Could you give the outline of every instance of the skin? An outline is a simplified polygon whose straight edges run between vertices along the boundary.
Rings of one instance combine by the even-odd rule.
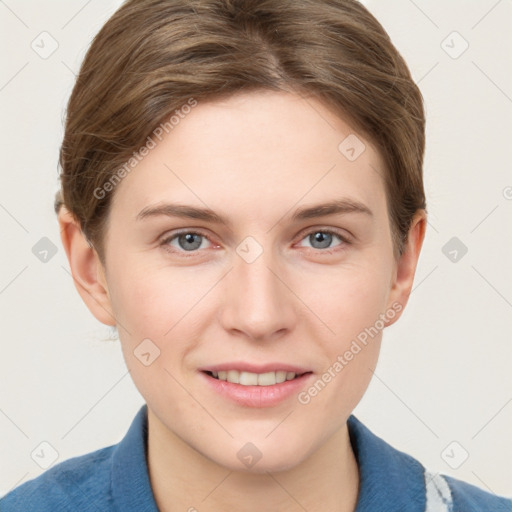
[[[84,238],[77,223],[64,207],[59,215],[62,238],[77,289],[91,312],[99,321],[118,328],[124,356],[133,380],[148,405],[148,468],[155,498],[161,511],[187,510],[214,511],[237,507],[240,511],[355,510],[359,477],[345,422],[366,391],[378,359],[382,330],[307,404],[300,403],[296,394],[273,407],[253,408],[239,405],[211,390],[198,368],[236,360],[256,363],[283,362],[309,368],[308,389],[349,347],[358,334],[376,323],[382,313],[407,304],[425,231],[426,213],[419,210],[413,220],[403,256],[394,258],[383,176],[383,160],[371,143],[320,102],[288,93],[259,91],[199,104],[116,186],[105,238],[105,267]],[[178,203],[212,210],[230,220],[230,227],[203,220],[159,215],[136,220],[143,208],[165,203]],[[343,198],[366,205],[372,213],[346,212],[292,222],[291,217],[297,209]],[[349,161],[337,148],[349,134],[356,134],[367,148],[355,161]],[[160,355],[147,367],[134,355],[135,348],[147,337],[160,349]],[[161,244],[179,229],[205,235],[199,248],[187,252],[177,237]],[[235,250],[248,235],[260,245],[263,253],[249,264]],[[248,442],[252,442],[263,456],[250,470],[240,462],[236,453]],[[336,230],[346,241],[334,236],[322,245],[310,234],[327,229]],[[385,325],[395,322],[401,314],[397,312]]]

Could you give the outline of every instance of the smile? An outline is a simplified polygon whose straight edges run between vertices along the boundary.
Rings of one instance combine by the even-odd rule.
[[[314,373],[303,368],[294,367],[287,365],[275,364],[260,365],[259,367],[247,363],[238,365],[234,364],[225,364],[209,368],[203,368],[199,373],[207,387],[217,395],[231,402],[243,407],[260,408],[276,406],[289,400],[295,399],[299,392],[314,378]],[[272,367],[281,369],[272,371]]]
[[[294,372],[283,370],[271,371],[263,373],[254,373],[246,371],[232,370],[225,371],[211,371],[205,372],[215,379],[245,386],[271,386],[295,379],[300,376]]]

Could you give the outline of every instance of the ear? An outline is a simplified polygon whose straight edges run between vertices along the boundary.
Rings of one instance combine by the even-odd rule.
[[[392,308],[399,313],[386,322],[386,326],[393,324],[400,316],[408,301],[411,291],[418,261],[425,235],[427,219],[425,210],[419,210],[413,218],[403,252],[396,262],[396,269],[393,277],[392,286],[388,301],[388,308]]]
[[[65,206],[61,206],[58,216],[62,243],[66,252],[75,286],[84,302],[93,315],[103,324],[115,326],[116,324],[111,305],[103,266],[95,249],[91,246],[83,233],[79,224]]]

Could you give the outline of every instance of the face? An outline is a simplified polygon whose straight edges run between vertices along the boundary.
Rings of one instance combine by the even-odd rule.
[[[256,92],[214,102],[200,103],[116,186],[105,241],[105,283],[109,306],[117,323],[124,356],[134,382],[147,403],[152,419],[173,439],[179,439],[214,462],[232,469],[244,468],[238,451],[250,441],[263,456],[252,471],[274,471],[290,468],[314,453],[342,426],[366,390],[377,360],[383,327],[396,320],[403,305],[403,293],[397,289],[398,264],[394,257],[381,158],[371,143],[317,101],[286,93]]]

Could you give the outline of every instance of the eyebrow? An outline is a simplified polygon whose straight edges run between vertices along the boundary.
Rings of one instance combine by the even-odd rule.
[[[230,222],[226,218],[219,214],[208,208],[201,208],[187,205],[173,204],[168,203],[160,205],[150,206],[145,208],[137,215],[136,220],[142,220],[150,217],[161,216],[176,217],[194,219],[229,226]],[[373,216],[372,212],[364,203],[350,199],[341,199],[315,205],[301,208],[293,213],[291,220],[295,222],[329,215],[355,213],[361,213],[366,215]]]

